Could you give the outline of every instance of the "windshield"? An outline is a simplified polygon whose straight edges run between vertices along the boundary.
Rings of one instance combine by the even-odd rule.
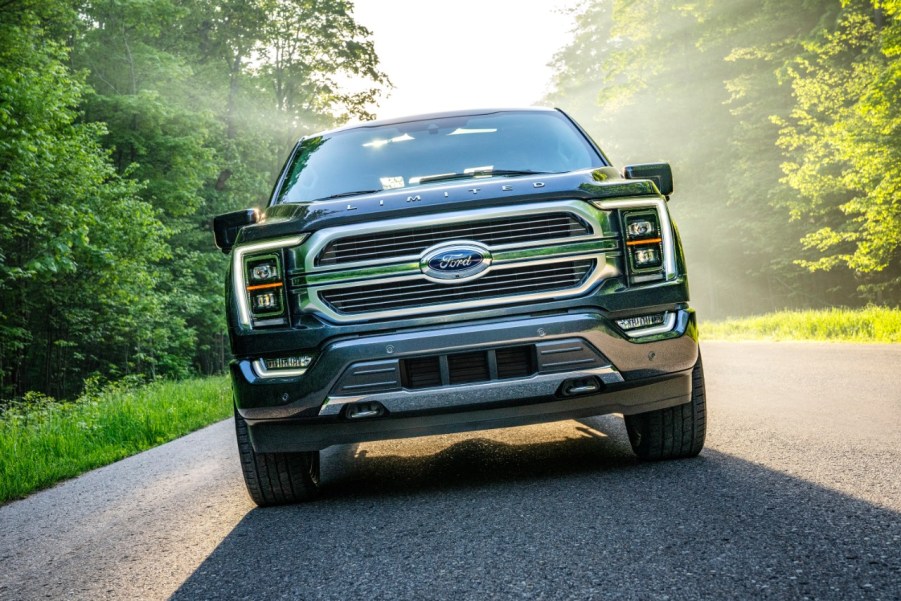
[[[513,111],[485,114],[428,119],[375,127],[364,126],[304,140],[294,156],[276,202],[307,202],[403,188],[414,188],[451,180],[517,176],[538,173],[557,173],[603,166],[602,159],[586,139],[565,116],[555,111]]]

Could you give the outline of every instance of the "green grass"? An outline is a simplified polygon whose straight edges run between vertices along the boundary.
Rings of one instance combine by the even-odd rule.
[[[716,322],[701,322],[699,329],[702,340],[777,340],[828,341],[870,343],[901,343],[901,310],[878,307],[868,307],[863,309],[834,309],[803,311],[783,311],[760,316]]]
[[[34,394],[0,414],[0,504],[23,496],[94,468],[105,465],[168,441],[231,415],[232,401],[227,377],[216,377],[176,382],[158,382],[130,389],[122,386],[114,386],[100,392],[89,393],[73,403],[62,403]]]

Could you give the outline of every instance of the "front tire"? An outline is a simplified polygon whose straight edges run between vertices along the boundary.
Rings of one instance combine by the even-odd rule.
[[[319,451],[292,453],[257,453],[252,447],[246,422],[235,409],[235,423],[239,455],[243,474],[248,492],[253,501],[261,507],[309,501],[318,496],[320,480]]]
[[[677,406],[624,417],[630,443],[635,454],[640,458],[646,460],[660,460],[696,457],[703,448],[706,434],[706,396],[702,363],[700,355],[692,371],[692,390],[690,402]]]

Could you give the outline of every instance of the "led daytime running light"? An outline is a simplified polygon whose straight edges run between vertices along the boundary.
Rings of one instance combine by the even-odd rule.
[[[623,330],[628,337],[633,339],[669,333],[675,328],[677,321],[677,312],[667,312],[638,316],[616,320],[617,325]]]
[[[312,356],[308,355],[301,355],[301,356],[270,358],[263,360],[267,369],[273,370],[290,369],[299,369],[306,368],[312,363]]]

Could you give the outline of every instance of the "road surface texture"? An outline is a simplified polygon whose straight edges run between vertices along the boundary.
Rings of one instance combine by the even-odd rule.
[[[855,345],[799,343],[704,343],[710,422],[707,447],[696,460],[641,464],[631,454],[621,419],[614,416],[513,429],[329,448],[323,455],[324,496],[317,503],[255,510],[243,489],[231,422],[226,422],[0,508],[0,599],[646,599],[901,599],[901,345]]]

